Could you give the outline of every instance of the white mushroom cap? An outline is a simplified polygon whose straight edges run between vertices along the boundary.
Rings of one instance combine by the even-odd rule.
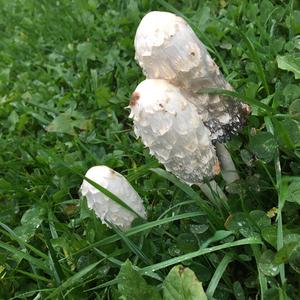
[[[136,53],[135,57],[142,68],[147,78],[160,79],[165,79],[176,85],[178,85],[195,92],[202,88],[211,87],[220,87],[231,90],[231,86],[225,80],[218,67],[210,56],[206,48],[185,20],[180,17],[168,12],[153,11],[144,16],[137,29],[134,44]]]
[[[134,122],[134,129],[136,136],[141,138],[145,146],[149,147],[151,153],[171,172],[188,184],[197,184],[201,182],[207,177],[212,177],[220,172],[219,162],[216,156],[215,149],[211,142],[211,138],[209,130],[205,127],[199,115],[195,106],[184,97],[179,88],[169,83],[165,80],[151,79],[147,79],[139,84],[132,96],[130,104],[131,112],[130,117],[132,117]]]
[[[126,179],[120,174],[106,166],[94,166],[88,170],[85,176],[96,183],[100,185],[115,195],[130,207],[140,216],[146,219],[146,212],[142,200],[138,194]],[[84,180],[80,188],[80,193],[87,198],[87,203],[89,208],[94,210],[97,216],[101,219],[102,223],[107,225],[109,228],[107,221],[123,229],[126,229],[130,227],[132,222],[136,217],[134,213],[122,207],[101,192],[95,187],[85,180]]]
[[[142,68],[147,78],[152,79],[164,79],[177,86],[179,86],[185,90],[186,99],[195,105],[201,118],[212,134],[211,139],[215,142],[217,141],[222,142],[229,138],[239,130],[245,122],[245,117],[249,112],[249,107],[230,97],[219,95],[200,95],[192,94],[203,88],[218,88],[232,90],[231,85],[227,82],[205,47],[185,20],[171,13],[167,12],[153,11],[144,16],[138,27],[136,34],[134,43],[136,52],[135,57]]]

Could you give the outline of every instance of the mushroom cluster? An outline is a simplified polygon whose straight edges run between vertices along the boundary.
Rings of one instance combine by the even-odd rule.
[[[238,132],[245,122],[245,118],[249,111],[248,106],[230,97],[220,95],[198,94],[197,91],[206,88],[218,88],[232,90],[231,85],[227,82],[205,47],[195,34],[189,25],[181,18],[171,13],[154,11],[147,14],[140,23],[137,30],[134,43],[136,53],[135,57],[142,69],[147,79],[140,83],[132,95],[129,106],[131,110],[130,117],[133,118],[135,135],[142,139],[145,146],[149,147],[150,151],[165,167],[169,171],[189,185],[197,184],[208,198],[213,199],[216,192],[222,199],[226,197],[215,181],[211,180],[209,184],[203,183],[204,179],[210,179],[221,172],[226,183],[230,183],[239,178],[230,155],[222,143]],[[97,166],[89,169],[80,189],[81,194],[87,198],[88,207],[93,210],[106,226],[113,224],[123,229],[129,228],[136,216],[146,219],[146,212],[141,198],[123,176],[106,166]],[[115,195],[125,203],[126,208],[115,202],[93,185],[90,181],[96,183]]]
[[[203,88],[218,88],[232,90],[231,85],[227,82],[205,47],[184,19],[168,12],[153,11],[144,16],[138,27],[134,42],[136,59],[147,79],[140,83],[132,95],[130,103],[131,112],[130,116],[133,120],[135,133],[163,165],[180,179],[188,184],[196,184],[201,185],[204,179],[210,179],[221,171],[228,172],[228,168],[236,169],[225,147],[220,144],[228,139],[242,127],[250,107],[228,96],[196,93]],[[225,180],[233,181],[239,177],[235,173],[231,176],[223,176]]]

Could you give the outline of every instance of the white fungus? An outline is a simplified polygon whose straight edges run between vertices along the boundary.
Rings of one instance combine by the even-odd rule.
[[[134,42],[136,52],[135,57],[142,68],[147,78],[153,78],[164,79],[176,85],[179,85],[191,91],[195,92],[204,87],[222,87],[226,89],[231,89],[230,85],[224,78],[218,67],[209,54],[204,44],[198,38],[192,29],[183,18],[169,12],[153,11],[144,16],[137,29]]]
[[[209,130],[204,125],[198,114],[195,106],[184,97],[179,88],[169,83],[165,80],[153,79],[148,79],[139,84],[132,96],[130,104],[131,112],[130,117],[132,117],[134,122],[134,129],[136,136],[141,138],[145,146],[149,147],[151,153],[171,172],[188,184],[199,184],[203,179],[212,177],[220,172],[219,162],[216,156],[215,148],[212,144]]]
[[[185,98],[195,105],[200,116],[205,126],[211,131],[211,140],[214,142],[222,142],[228,139],[233,135],[241,128],[245,121],[245,116],[249,111],[249,107],[228,96],[218,95],[197,94],[195,93],[204,88],[216,88],[228,90],[234,90],[231,86],[225,79],[223,75],[209,54],[205,46],[198,38],[192,29],[183,18],[168,12],[152,11],[144,16],[137,29],[134,43],[135,49],[135,58],[143,70],[145,76],[149,79],[164,79],[171,83],[184,89],[190,96]]]
[[[106,166],[94,166],[87,171],[85,177],[100,185],[115,195],[125,203],[142,218],[146,219],[147,215],[142,200],[138,194],[126,179],[124,176]],[[81,195],[86,197],[88,206],[89,208],[94,210],[97,216],[101,219],[102,223],[110,227],[107,221],[123,229],[126,229],[130,227],[132,222],[137,216],[132,212],[121,206],[105,195],[90,183],[84,180],[80,188]]]

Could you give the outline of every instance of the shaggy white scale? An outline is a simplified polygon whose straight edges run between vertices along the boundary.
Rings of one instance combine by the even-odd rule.
[[[245,122],[245,115],[249,110],[248,106],[239,102],[231,97],[220,95],[197,94],[197,92],[204,88],[216,88],[228,90],[234,90],[231,86],[225,79],[223,75],[209,54],[205,46],[198,38],[192,29],[185,20],[171,13],[165,12],[153,11],[144,16],[138,27],[136,34],[134,43],[136,52],[135,57],[142,69],[145,75],[149,79],[164,79],[171,83],[184,89],[183,94],[190,94],[185,98],[195,105],[200,116],[205,126],[211,131],[211,139],[213,143],[226,141],[242,127]]]
[[[196,93],[203,88],[215,88],[229,90],[234,90],[226,80],[202,43],[185,20],[171,13],[154,11],[144,16],[137,29],[134,44],[136,53],[135,57],[142,69],[147,79],[138,85],[131,98],[130,105],[134,126],[135,135],[141,138],[145,146],[149,147],[150,151],[165,167],[169,171],[188,184],[198,184],[202,190],[210,199],[214,199],[214,193],[225,199],[225,195],[214,181],[210,181],[210,187],[202,183],[206,179],[210,179],[222,170],[222,176],[228,184],[239,178],[230,155],[222,143],[238,132],[245,122],[246,116],[250,110],[248,106],[231,97],[221,95]]]

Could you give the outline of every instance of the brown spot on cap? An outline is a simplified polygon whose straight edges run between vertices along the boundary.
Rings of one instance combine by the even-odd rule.
[[[251,113],[251,107],[249,105],[245,104],[244,103],[242,109],[245,114],[248,115]]]
[[[134,92],[131,96],[130,103],[129,105],[131,106],[135,106],[140,97],[140,94],[138,92]]]
[[[195,56],[195,52],[193,52],[189,53],[193,56]]]
[[[220,173],[221,171],[221,167],[219,161],[213,166],[213,171],[215,175],[216,173],[216,175]]]

